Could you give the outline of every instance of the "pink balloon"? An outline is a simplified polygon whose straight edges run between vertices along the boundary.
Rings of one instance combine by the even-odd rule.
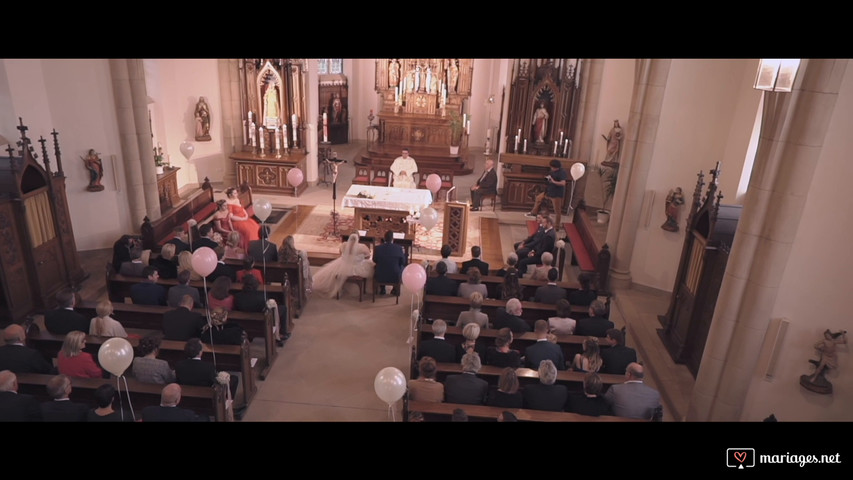
[[[201,247],[193,252],[191,262],[192,266],[196,273],[205,277],[211,274],[215,270],[218,260],[216,253],[209,247]]]
[[[413,263],[405,267],[402,273],[402,284],[412,292],[418,292],[425,285],[427,276],[424,268],[421,264]]]
[[[428,189],[434,194],[438,192],[441,187],[442,181],[441,183],[441,179],[438,174],[433,173],[428,176],[425,183]]]
[[[287,179],[290,184],[294,187],[298,187],[302,183],[304,179],[304,175],[302,171],[298,168],[293,168],[288,171],[287,175]]]

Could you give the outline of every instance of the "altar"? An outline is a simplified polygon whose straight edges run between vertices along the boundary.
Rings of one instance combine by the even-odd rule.
[[[413,225],[407,221],[409,216],[432,204],[432,194],[429,190],[421,189],[410,189],[361,185],[352,185],[342,200],[342,208],[354,208],[354,228],[358,230],[366,230],[368,236],[383,237],[385,232],[389,230],[410,235],[414,234]]]

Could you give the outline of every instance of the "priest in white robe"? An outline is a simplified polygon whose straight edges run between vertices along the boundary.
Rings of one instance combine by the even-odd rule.
[[[395,159],[390,168],[393,175],[393,187],[400,188],[409,188],[413,189],[417,188],[414,178],[414,174],[419,170],[413,157],[409,157],[409,150],[404,148],[401,155]]]

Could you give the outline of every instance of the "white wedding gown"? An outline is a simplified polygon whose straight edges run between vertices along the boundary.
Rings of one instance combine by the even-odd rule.
[[[370,258],[370,250],[366,245],[358,243],[358,235],[353,233],[341,247],[341,256],[323,266],[314,274],[313,283],[313,293],[330,298],[335,298],[349,276],[361,276],[367,278],[370,286],[375,264]]]

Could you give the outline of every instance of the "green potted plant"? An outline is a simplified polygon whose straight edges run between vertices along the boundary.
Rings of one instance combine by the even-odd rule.
[[[164,168],[166,164],[165,159],[165,155],[163,154],[162,147],[158,145],[158,146],[154,148],[154,157],[156,168],[156,174],[164,174]]]
[[[450,110],[450,118],[451,142],[450,146],[451,154],[458,154],[459,148],[462,142],[463,124],[460,114],[454,110]]]

